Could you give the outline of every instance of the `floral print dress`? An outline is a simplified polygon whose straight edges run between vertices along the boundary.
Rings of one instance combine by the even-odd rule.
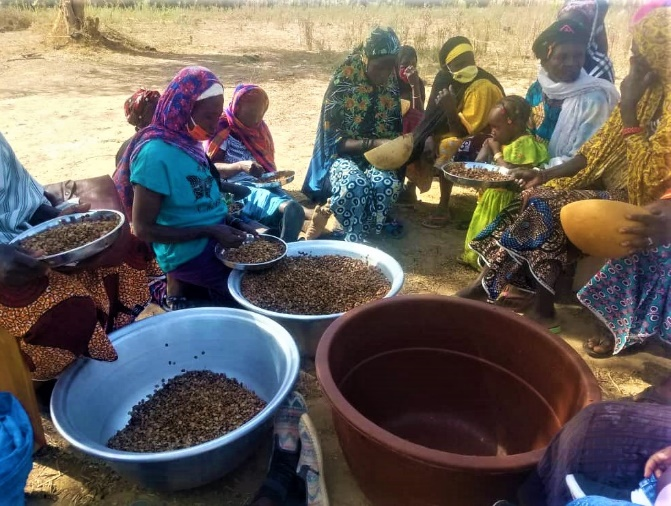
[[[391,205],[397,200],[402,184],[396,172],[379,170],[366,161],[363,156],[340,156],[337,150],[339,143],[346,139],[392,139],[402,134],[402,121],[399,86],[395,74],[391,74],[387,83],[382,86],[374,86],[365,74],[365,54],[358,52],[349,56],[334,74],[324,98],[313,155],[302,191],[314,200],[324,202],[327,198],[331,198],[331,210],[345,230],[345,240],[360,242],[370,233],[380,233],[383,227]]]

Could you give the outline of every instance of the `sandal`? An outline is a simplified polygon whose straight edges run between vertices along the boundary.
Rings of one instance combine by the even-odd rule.
[[[431,229],[439,229],[443,228],[449,224],[452,218],[448,215],[433,215],[426,218],[421,224],[423,227]]]
[[[614,339],[612,337],[605,334],[598,335],[600,336],[588,338],[583,344],[583,349],[591,358],[602,359],[612,357],[615,345]],[[606,351],[596,351],[594,347],[600,347],[605,348]]]

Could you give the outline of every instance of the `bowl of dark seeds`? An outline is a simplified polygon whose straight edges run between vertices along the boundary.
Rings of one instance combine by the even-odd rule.
[[[215,256],[228,267],[235,270],[264,270],[269,268],[277,263],[286,255],[287,245],[282,239],[266,234],[261,234],[257,237],[251,235],[243,244],[236,248],[224,248],[220,245],[215,246]]]
[[[229,277],[228,287],[235,300],[245,308],[273,319],[289,331],[297,343],[302,355],[313,358],[319,341],[325,329],[336,319],[351,309],[375,300],[396,295],[403,286],[404,276],[401,266],[393,257],[378,249],[362,244],[334,241],[319,240],[288,243],[286,256],[269,269],[259,272],[248,272],[234,271]]]
[[[119,356],[115,363],[81,359],[60,376],[52,395],[51,412],[54,424],[60,433],[72,446],[107,463],[122,476],[143,486],[158,490],[179,490],[197,487],[217,479],[234,469],[257,449],[271,423],[274,412],[295,383],[299,368],[299,352],[289,333],[269,318],[242,310],[223,308],[197,308],[168,313],[143,320],[113,333],[111,339]]]

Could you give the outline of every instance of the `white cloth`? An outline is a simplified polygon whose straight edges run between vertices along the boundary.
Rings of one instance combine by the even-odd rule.
[[[223,96],[224,92],[223,86],[218,83],[213,84],[198,97],[196,101],[200,101],[209,98],[217,96]]]
[[[584,143],[588,140],[598,131],[608,118],[619,102],[619,94],[615,86],[606,80],[590,76],[583,69],[577,80],[571,83],[556,82],[552,81],[545,70],[541,67],[538,74],[538,80],[546,96],[550,99],[563,101],[559,117],[548,146],[551,159],[548,166],[557,165],[573,157]]]
[[[17,235],[31,227],[28,221],[41,204],[51,205],[44,195],[44,189],[27,171],[17,159],[11,147],[1,133],[0,135],[0,244],[5,244],[9,242]]]

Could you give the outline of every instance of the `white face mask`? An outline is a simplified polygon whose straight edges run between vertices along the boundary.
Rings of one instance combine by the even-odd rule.
[[[478,71],[478,67],[476,65],[472,65],[463,68],[456,72],[450,71],[454,80],[460,83],[465,84],[469,83],[473,81],[477,75]]]

